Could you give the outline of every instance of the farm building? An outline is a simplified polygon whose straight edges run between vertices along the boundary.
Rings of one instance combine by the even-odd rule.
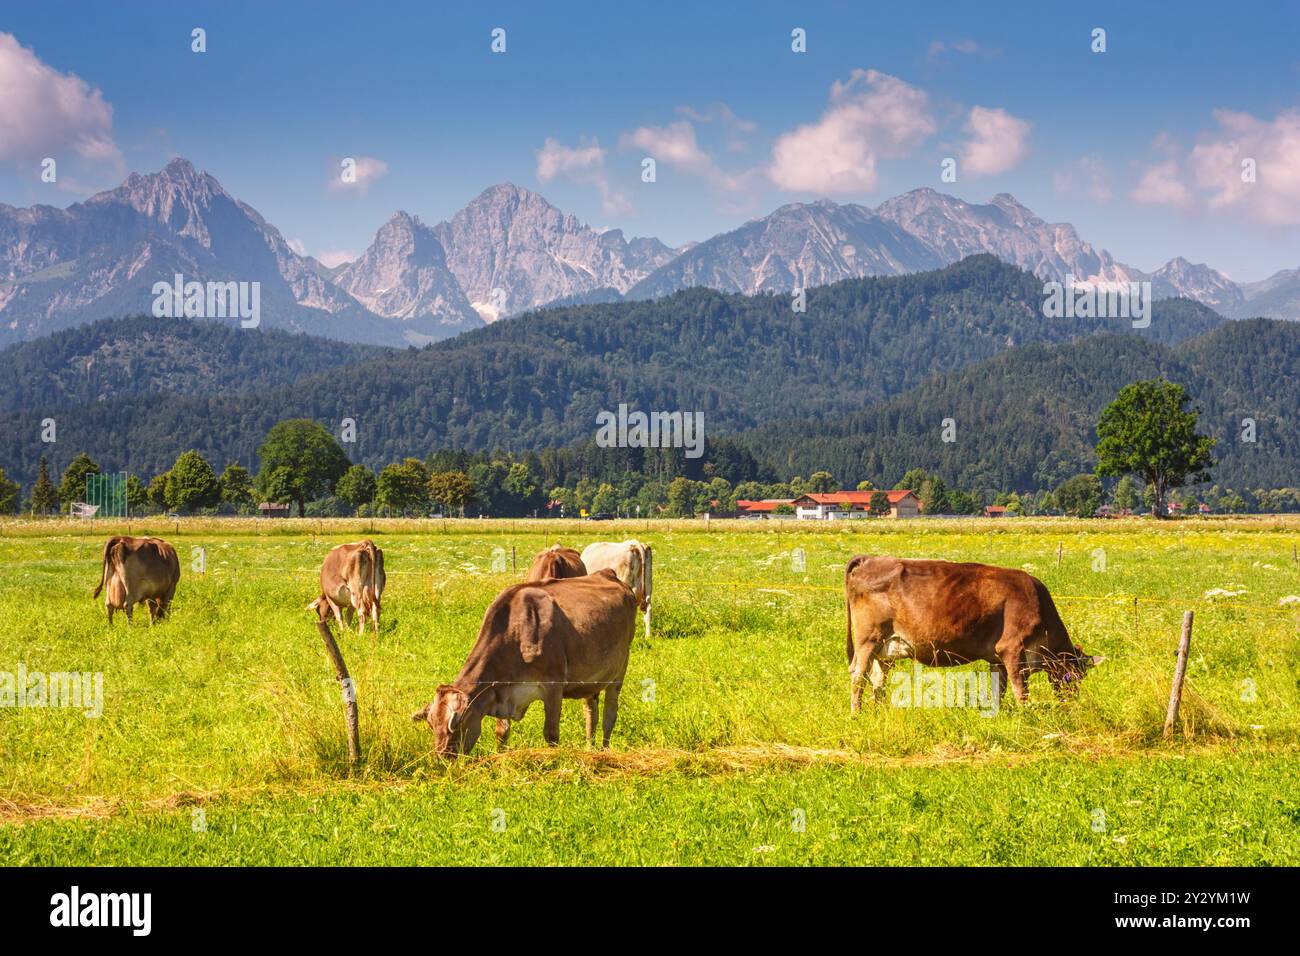
[[[1007,512],[1006,506],[1000,505],[989,505],[984,507],[984,516],[990,518],[997,518],[1004,517]]]
[[[288,518],[290,514],[290,505],[286,503],[280,503],[262,502],[258,504],[259,516],[273,518]]]
[[[864,518],[869,517],[870,501],[877,491],[839,491],[830,493],[813,493],[803,495],[793,500],[796,517],[802,520],[835,520]],[[892,490],[884,492],[888,497],[890,517],[899,518],[918,517],[921,504],[912,490]]]
[[[777,508],[783,505],[792,505],[793,499],[774,499],[752,500],[738,499],[736,503],[736,514],[740,517],[760,517],[771,516]]]

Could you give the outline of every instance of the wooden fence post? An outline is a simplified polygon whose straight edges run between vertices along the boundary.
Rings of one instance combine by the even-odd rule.
[[[349,763],[355,767],[360,761],[359,727],[355,685],[350,677],[340,650],[327,623],[318,619],[317,626],[333,665],[343,693],[345,706],[345,715],[348,738]]]
[[[1178,717],[1193,626],[1194,612],[1188,609],[1184,615],[1182,631],[1178,649],[1178,654],[1163,732],[1166,737],[1171,735]]]
[[[1058,545],[1056,557],[1056,566],[1058,570],[1061,564],[1062,556],[1062,551],[1063,547],[1062,543],[1058,541]]]

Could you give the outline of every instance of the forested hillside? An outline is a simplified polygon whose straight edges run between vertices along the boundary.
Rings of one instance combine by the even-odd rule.
[[[330,364],[317,340],[278,338],[252,361],[230,351],[265,333],[228,330],[212,353],[189,354],[174,364],[127,363],[122,378],[136,382],[119,401],[86,403],[86,397],[109,388],[113,375],[83,385],[66,372],[76,348],[34,342],[53,351],[48,362],[13,367],[11,409],[46,391],[51,396],[20,412],[0,412],[0,467],[29,482],[43,453],[60,468],[78,451],[87,451],[107,468],[149,473],[169,467],[179,450],[192,446],[217,463],[238,458],[248,462],[269,425],[285,417],[313,417],[336,429],[345,417],[358,423],[353,457],[373,466],[441,448],[522,450],[564,445],[593,438],[597,413],[625,402],[644,411],[703,411],[709,436],[733,433],[787,418],[831,422],[919,385],[931,375],[977,364],[1021,345],[1068,342],[1100,332],[1127,330],[1134,341],[1178,342],[1223,323],[1214,312],[1183,299],[1157,302],[1151,328],[1134,333],[1127,320],[1043,318],[1041,280],[984,254],[939,271],[897,277],[850,280],[808,291],[805,311],[795,311],[788,295],[730,296],[698,288],[653,302],[593,304],[531,312],[420,350],[393,350],[276,386],[277,352],[305,351],[304,372]],[[39,442],[40,419],[57,417],[60,439],[54,448]],[[234,395],[240,376],[257,376],[263,377]],[[142,342],[154,320],[138,319]],[[50,368],[66,370],[49,384]],[[91,338],[80,349],[94,351]]]
[[[187,319],[162,319],[138,316],[94,322],[0,350],[0,411],[35,410],[43,413],[131,396],[174,394],[192,396],[259,390],[296,381],[308,375],[380,355],[382,349],[268,329],[246,330],[225,323]]]
[[[851,415],[835,418],[771,423],[737,438],[778,475],[807,474],[816,469],[891,486],[908,468],[919,467],[938,473],[955,486],[988,490],[1050,488],[1073,474],[1093,470],[1096,423],[1101,410],[1128,382],[1162,376],[1183,385],[1200,408],[1202,430],[1218,438],[1216,478],[1238,487],[1279,487],[1294,484],[1300,459],[1300,324],[1268,319],[1230,323],[1184,344],[1173,347],[1127,335],[1105,335],[1057,346],[1029,345],[960,371],[937,375],[915,389]],[[1245,418],[1256,421],[1255,442],[1241,441]],[[955,441],[942,441],[943,419],[953,418]]]

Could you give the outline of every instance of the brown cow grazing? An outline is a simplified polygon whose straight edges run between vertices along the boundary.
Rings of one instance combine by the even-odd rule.
[[[484,717],[494,716],[499,746],[505,746],[512,720],[521,720],[532,701],[542,700],[545,713],[544,738],[552,747],[559,742],[562,699],[584,699],[587,742],[592,745],[599,711],[598,696],[604,692],[603,746],[608,748],[636,624],[637,598],[609,569],[586,576],[515,585],[500,593],[487,611],[476,642],[453,684],[439,686],[431,703],[413,715],[415,721],[425,721],[434,733],[436,752],[447,756],[470,752],[477,741]]]
[[[632,589],[644,614],[645,637],[649,639],[651,622],[652,578],[652,547],[633,539],[620,542],[596,542],[586,547],[581,554],[581,559],[589,574],[605,568],[613,569],[620,580]]]
[[[535,582],[544,580],[585,576],[588,573],[577,550],[556,544],[550,548],[538,553],[531,565],[526,581]]]
[[[875,700],[882,700],[888,670],[894,661],[909,658],[924,666],[957,666],[980,660],[989,662],[1003,692],[1008,679],[1018,701],[1028,700],[1028,678],[1033,671],[1045,670],[1061,697],[1101,658],[1089,658],[1071,640],[1046,587],[1038,579],[1021,570],[972,563],[859,556],[848,562],[845,581],[848,628],[847,649],[851,679],[851,713],[860,709],[864,678],[871,678]]]
[[[180,577],[179,561],[174,548],[164,540],[152,537],[113,536],[104,546],[101,579],[92,596],[96,597],[104,590],[108,620],[111,625],[115,610],[123,610],[131,622],[135,603],[145,602],[152,622],[166,616]]]
[[[382,595],[386,581],[384,568],[383,551],[370,540],[339,545],[329,552],[322,564],[320,575],[321,595],[306,608],[316,611],[321,622],[328,622],[331,613],[342,631],[344,624],[344,612],[350,627],[355,613],[359,616],[357,635],[364,634],[367,615],[371,618],[374,633],[378,634]]]

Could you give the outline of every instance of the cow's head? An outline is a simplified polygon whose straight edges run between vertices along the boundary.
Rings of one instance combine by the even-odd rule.
[[[1046,663],[1049,677],[1059,697],[1073,696],[1078,693],[1079,684],[1090,669],[1103,661],[1103,657],[1086,655],[1079,645],[1070,643],[1069,650],[1049,656]]]
[[[465,692],[451,685],[442,685],[437,688],[434,698],[426,707],[412,715],[412,720],[426,722],[434,734],[436,753],[446,756],[454,756],[471,751],[477,740],[481,727],[481,721],[469,719],[470,699]]]

